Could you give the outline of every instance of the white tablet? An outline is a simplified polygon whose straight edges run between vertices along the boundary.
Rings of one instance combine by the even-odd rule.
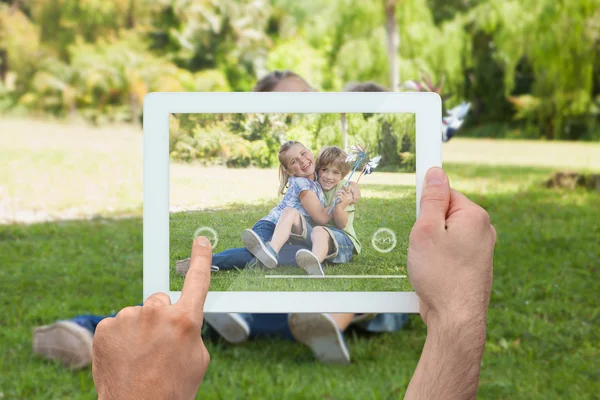
[[[144,100],[144,159],[143,284],[144,299],[156,292],[167,292],[174,303],[178,300],[184,277],[177,273],[177,262],[190,256],[192,242],[196,236],[207,236],[213,244],[213,263],[220,269],[211,272],[211,285],[205,305],[205,312],[243,312],[266,313],[309,312],[351,313],[418,312],[418,299],[411,287],[406,266],[409,235],[418,213],[423,179],[429,167],[441,166],[441,98],[433,93],[151,93]],[[268,244],[279,213],[274,211],[283,201],[277,167],[279,146],[290,139],[302,143],[304,160],[315,161],[324,146],[337,146],[353,155],[357,146],[364,151],[348,162],[354,172],[350,180],[358,183],[359,200],[343,211],[351,217],[353,230],[337,227],[339,220],[318,223],[290,191],[283,206],[304,217],[305,225],[294,225],[285,237],[275,267],[270,268],[256,257],[257,248],[247,250],[249,234]],[[311,162],[302,162],[307,176],[294,175],[284,190],[312,191],[323,206],[328,207],[336,196],[330,190],[335,181],[321,181],[326,173],[312,175]],[[324,247],[327,257],[318,269],[313,259]],[[379,164],[369,175],[364,161],[376,161],[376,156],[381,156]],[[328,243],[311,240],[311,233],[320,239],[326,231]],[[342,187],[350,174],[340,179]],[[301,249],[304,255],[299,260],[296,255]],[[248,229],[245,239],[245,244],[241,234]]]

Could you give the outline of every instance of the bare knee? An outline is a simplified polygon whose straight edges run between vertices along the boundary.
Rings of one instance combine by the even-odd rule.
[[[288,207],[282,211],[281,217],[293,217],[298,216],[298,218],[300,214],[298,210],[294,208]]]
[[[328,238],[328,234],[324,227],[318,226],[312,230],[311,235],[311,240],[322,240]]]

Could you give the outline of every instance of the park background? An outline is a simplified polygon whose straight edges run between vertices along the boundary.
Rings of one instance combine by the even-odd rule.
[[[600,255],[600,195],[596,175],[600,170],[600,2],[596,0],[461,0],[303,1],[281,0],[158,0],[0,0],[0,305],[0,399],[95,398],[90,368],[75,373],[33,355],[31,345],[32,327],[83,313],[107,314],[142,300],[142,137],[140,125],[144,96],[151,91],[249,91],[260,76],[273,69],[293,69],[322,91],[339,91],[350,81],[371,80],[400,91],[407,80],[424,81],[428,89],[441,92],[446,110],[464,100],[472,103],[471,111],[457,138],[444,145],[444,164],[453,185],[487,209],[498,232],[494,280],[479,395],[483,399],[596,399],[599,392],[600,308],[597,301]],[[199,398],[396,398],[402,396],[419,357],[427,329],[416,315],[405,329],[397,333],[367,336],[352,331],[347,335],[353,362],[348,368],[315,364],[309,351],[298,344],[262,341],[233,346],[220,342],[207,343],[213,359]],[[224,162],[199,168],[196,160],[177,156],[171,182],[195,194],[227,181],[227,185],[202,206],[218,208],[230,189],[252,192],[253,183],[244,177],[257,171],[271,177],[272,164],[233,169],[226,161],[240,156],[240,137],[225,134],[213,150],[226,156]],[[372,175],[371,185],[388,185],[397,176],[393,166]]]

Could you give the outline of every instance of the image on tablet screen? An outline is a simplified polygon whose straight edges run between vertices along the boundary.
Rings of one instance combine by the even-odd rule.
[[[411,291],[406,265],[409,234],[415,221],[415,115],[409,113],[237,114],[171,114],[169,147],[170,163],[170,216],[169,220],[170,290],[180,291],[189,263],[189,250],[194,237],[207,236],[213,245],[213,263],[210,291],[351,291],[362,292]]]

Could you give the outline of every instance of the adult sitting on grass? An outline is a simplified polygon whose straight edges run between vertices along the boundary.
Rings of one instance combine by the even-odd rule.
[[[239,343],[249,339],[265,337],[275,337],[286,340],[300,341],[310,347],[316,357],[320,362],[342,364],[350,362],[350,354],[344,336],[344,331],[352,325],[363,331],[371,333],[387,333],[401,330],[408,320],[408,315],[400,313],[366,314],[303,314],[301,318],[292,317],[288,314],[209,314],[205,315],[206,321],[217,333],[231,343]],[[254,87],[254,92],[313,92],[317,91],[303,78],[291,70],[273,71],[260,79]],[[220,269],[244,268],[247,264],[255,262],[254,256],[245,248],[236,248],[214,254],[212,264]],[[295,255],[302,249],[311,250],[308,244],[293,244],[285,243],[279,253],[279,264],[297,266]],[[373,92],[388,91],[381,86],[372,82],[348,84],[346,91]],[[263,241],[271,240],[269,230],[257,230],[253,228],[254,232],[259,233]],[[189,259],[180,261],[179,273],[184,275],[189,267]],[[305,333],[303,326],[314,326],[314,332],[319,332],[319,337]],[[327,351],[323,351],[319,344],[323,342],[328,343]],[[355,193],[355,202],[360,199],[360,190]]]
[[[36,328],[33,334],[33,351],[46,358],[58,360],[68,367],[75,369],[88,366],[92,360],[92,345],[96,327],[103,319],[113,317],[117,314],[101,316],[85,314]],[[401,329],[407,321],[407,314],[379,314],[375,316],[347,314],[307,314],[302,322],[316,327],[314,331],[325,337],[325,341],[330,344],[325,353],[316,345],[322,341],[304,334],[301,341],[309,346],[319,361],[330,363],[349,363],[350,354],[343,336],[345,330],[351,323],[368,332],[392,332]],[[289,314],[230,314],[206,314],[207,334],[213,336],[217,335],[223,337],[228,343],[240,343],[250,339],[268,337],[294,341],[298,339],[291,330]],[[291,71],[273,71],[258,81],[254,89],[257,92],[277,92],[281,91],[300,92],[310,92],[315,91],[303,78]],[[224,269],[247,265],[253,261],[254,256],[244,248],[227,250],[213,255],[212,264]],[[296,265],[295,254],[301,249],[311,250],[308,246],[285,244],[280,254],[280,263],[288,265]],[[179,263],[178,270],[179,274],[185,274],[189,267],[189,259]],[[260,230],[264,234],[263,240],[271,240],[266,231]],[[294,327],[295,332],[305,332],[301,327]]]
[[[456,191],[450,189],[447,177],[441,168],[433,167],[426,175],[421,201],[421,212],[411,232],[408,254],[408,267],[410,280],[420,300],[420,314],[427,327],[427,337],[421,357],[405,395],[405,399],[476,399],[486,334],[486,319],[492,284],[493,256],[496,234],[487,212]],[[115,318],[105,319],[99,324],[93,350],[93,377],[99,399],[151,398],[162,399],[195,399],[211,359],[200,335],[203,322],[203,308],[210,281],[211,247],[207,238],[197,238],[192,246],[192,261],[178,304],[171,305],[169,295],[157,292],[149,298],[144,306],[124,308]]]

